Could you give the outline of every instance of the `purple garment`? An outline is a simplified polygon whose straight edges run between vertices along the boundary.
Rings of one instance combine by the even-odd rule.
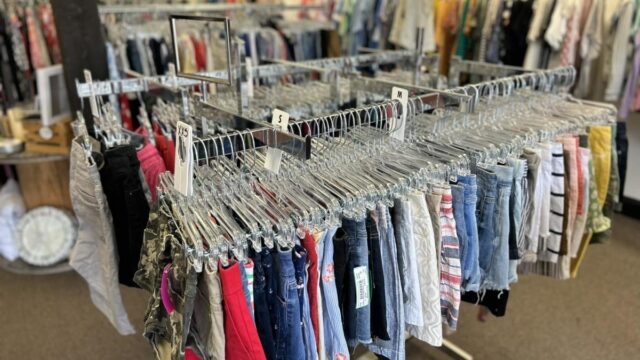
[[[623,98],[622,103],[619,110],[619,119],[626,119],[630,111],[631,105],[635,97],[637,80],[640,73],[640,31],[635,36],[635,50],[633,64],[629,78],[628,78]]]

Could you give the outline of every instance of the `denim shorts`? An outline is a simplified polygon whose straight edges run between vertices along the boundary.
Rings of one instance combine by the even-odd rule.
[[[380,205],[376,208],[378,223],[378,231],[380,235],[381,253],[385,269],[384,273],[385,279],[385,284],[388,284],[386,293],[387,319],[390,340],[374,339],[372,343],[368,344],[367,348],[374,353],[392,359],[405,359],[405,341],[404,334],[405,330],[404,309],[402,298],[402,287],[400,281],[400,274],[397,261],[396,243],[390,213],[386,207]]]
[[[463,289],[466,291],[478,291],[481,279],[479,263],[479,245],[477,220],[476,216],[477,198],[477,180],[476,175],[470,175],[466,176],[459,176],[459,181],[464,184],[464,217],[466,228],[467,247],[465,251],[464,263],[462,264],[463,268]]]
[[[280,272],[278,297],[279,303],[277,306],[278,316],[278,321],[276,331],[276,359],[301,359],[305,358],[305,352],[303,342],[303,334],[301,325],[300,308],[297,283],[295,276],[295,271],[292,259],[292,249],[278,251],[279,267]]]
[[[497,198],[494,217],[494,225],[495,231],[492,245],[493,249],[489,267],[483,282],[483,289],[500,290],[504,290],[509,288],[509,229],[510,225],[509,208],[509,203],[513,180],[513,168],[508,166],[494,165],[493,170],[497,178]]]
[[[330,228],[326,233],[324,239],[320,240],[319,247],[323,249],[320,283],[320,288],[322,296],[324,339],[324,346],[327,359],[335,359],[348,358],[349,351],[344,334],[336,285],[336,275],[334,271],[334,243],[333,239],[338,228]]]
[[[370,298],[368,304],[356,309],[356,295],[357,297],[355,272],[357,268],[364,267],[367,269],[366,273],[369,274],[368,265],[368,251],[367,236],[365,220],[357,220],[343,219],[342,228],[347,233],[346,242],[347,258],[344,281],[344,292],[343,313],[345,332],[347,343],[350,347],[355,347],[359,343],[367,344],[371,342],[371,334],[370,321],[371,313]]]

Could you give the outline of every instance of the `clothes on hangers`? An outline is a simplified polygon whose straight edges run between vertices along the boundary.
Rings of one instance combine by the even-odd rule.
[[[100,175],[110,211],[113,216],[113,220],[119,260],[118,268],[119,280],[124,285],[138,287],[133,281],[133,276],[137,268],[137,261],[140,257],[140,251],[142,247],[143,234],[149,215],[149,205],[145,196],[139,175],[140,165],[135,149],[132,145],[119,145],[104,152],[104,164],[100,170]]]
[[[123,303],[119,286],[118,252],[112,214],[109,208],[98,169],[104,166],[102,155],[97,153],[88,159],[80,139],[76,138],[72,143],[70,167],[70,184],[72,204],[79,224],[78,237],[70,255],[69,263],[85,280],[89,287],[92,302],[108,319],[121,335],[134,335],[135,330],[128,317]],[[126,209],[117,209],[122,212]]]

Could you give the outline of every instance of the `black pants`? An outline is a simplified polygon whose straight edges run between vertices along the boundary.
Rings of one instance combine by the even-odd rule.
[[[628,140],[626,126],[626,122],[617,122],[617,128],[616,139],[618,159],[618,163],[620,182],[620,189],[619,198],[621,202],[624,196],[624,191],[626,175],[627,166],[628,148]]]
[[[123,145],[107,150],[104,155],[104,165],[100,171],[101,181],[113,219],[118,255],[119,282],[124,285],[138,287],[133,281],[133,277],[137,269],[140,256],[144,232],[149,216],[149,205],[146,199],[139,175],[140,165],[134,147],[130,145]]]

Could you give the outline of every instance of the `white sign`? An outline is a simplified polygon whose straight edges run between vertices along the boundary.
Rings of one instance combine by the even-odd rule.
[[[356,309],[358,309],[369,305],[369,281],[368,266],[361,266],[354,268],[354,275],[356,288]]]
[[[282,155],[282,151],[278,149],[274,148],[268,148],[267,151],[265,164],[265,168],[277,174],[279,172],[281,161]],[[288,131],[288,124],[290,115],[282,110],[274,109],[272,116],[272,124],[280,129],[281,131],[286,132]]]
[[[394,119],[392,126],[393,132],[392,130],[391,136],[401,141],[404,141],[407,114],[408,94],[408,90],[397,87],[392,87],[392,99],[394,100],[398,99],[401,103],[402,115],[398,118]]]
[[[175,158],[174,187],[175,189],[184,195],[189,196],[193,194],[193,177],[194,165],[192,149],[193,139],[193,131],[191,126],[183,122],[179,121],[177,125],[176,136]]]

